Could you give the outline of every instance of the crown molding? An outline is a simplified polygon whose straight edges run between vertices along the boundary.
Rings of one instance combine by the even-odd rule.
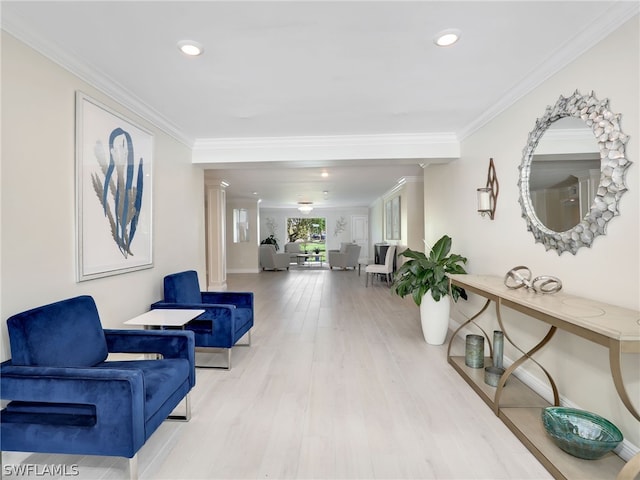
[[[2,12],[1,20],[1,28],[6,32],[88,84],[104,93],[123,106],[180,142],[189,147],[193,146],[193,139],[182,133],[178,127],[156,110],[148,105],[108,75],[96,68],[80,60],[52,43],[45,40],[38,34],[30,29],[20,20],[14,16]]]
[[[230,164],[251,162],[258,163],[280,161],[302,161],[311,162],[316,161],[396,159],[452,159],[460,157],[460,144],[454,133],[421,134],[344,135],[332,136],[257,137],[243,138],[198,139],[194,143],[192,160],[194,164],[221,163]]]
[[[461,141],[477,131],[522,98],[598,43],[640,12],[640,4],[636,2],[621,1],[612,6],[605,14],[587,26],[558,48],[556,52],[539,65],[533,68],[524,80],[505,93],[500,100],[460,131],[456,132]]]
[[[387,200],[405,187],[408,183],[424,183],[424,177],[412,176],[406,176],[400,178],[394,186],[381,195],[382,200],[385,201]]]

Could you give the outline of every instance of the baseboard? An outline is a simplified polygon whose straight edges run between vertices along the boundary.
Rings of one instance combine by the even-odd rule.
[[[517,369],[513,374],[521,381],[548,402],[553,404],[553,392],[549,384],[536,377],[524,369]],[[640,452],[640,448],[623,438],[623,442],[614,450],[619,457],[628,462],[631,458]],[[560,406],[585,410],[580,406],[561,394],[560,399]],[[458,337],[464,341],[467,334],[478,334],[477,330],[472,331],[466,328],[464,328],[458,332]],[[503,362],[506,369],[513,364],[514,360],[504,355]],[[460,322],[450,319],[454,331],[460,326]]]
[[[257,268],[252,268],[250,269],[227,269],[227,273],[230,274],[240,274],[255,273],[259,273],[260,270]]]

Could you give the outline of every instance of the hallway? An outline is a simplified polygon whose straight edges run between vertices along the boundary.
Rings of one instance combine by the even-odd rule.
[[[254,290],[256,318],[251,347],[234,347],[232,371],[197,369],[197,384],[192,394],[192,417],[190,423],[165,422],[139,452],[140,479],[312,478],[317,479],[357,478],[466,479],[548,479],[549,474],[446,362],[446,346],[428,346],[422,338],[417,309],[410,299],[395,297],[382,282],[365,289],[365,275],[358,277],[357,271],[315,270],[229,275],[229,290]],[[25,463],[77,463],[81,478],[120,478],[127,473],[125,460],[99,457],[32,455]],[[5,452],[4,463],[12,463],[19,455]]]

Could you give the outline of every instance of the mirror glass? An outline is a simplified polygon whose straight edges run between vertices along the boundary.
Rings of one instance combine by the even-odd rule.
[[[520,193],[519,201],[528,230],[532,232],[536,241],[560,254],[566,251],[575,254],[580,247],[590,247],[595,237],[605,234],[607,223],[615,216],[619,214],[618,205],[621,195],[627,190],[624,181],[626,170],[632,163],[626,158],[625,147],[629,137],[622,132],[620,125],[621,115],[610,112],[608,99],[598,100],[592,92],[584,96],[577,91],[569,97],[560,96],[555,105],[547,107],[544,115],[537,120],[524,149],[518,184]]]
[[[600,177],[600,156],[598,144],[592,132],[580,118],[566,117],[553,122],[543,135],[534,152],[531,163],[529,185],[532,204],[537,217],[549,229],[558,232],[566,231],[576,226],[588,213],[595,196]]]
[[[234,243],[249,242],[249,213],[247,209],[242,208],[238,209],[233,209],[233,222],[234,226],[233,239]]]

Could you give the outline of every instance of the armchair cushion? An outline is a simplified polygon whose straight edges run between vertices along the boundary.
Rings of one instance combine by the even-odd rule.
[[[109,353],[153,353],[161,355],[163,359],[181,359],[187,362],[190,369],[188,373],[189,385],[191,389],[196,384],[195,369],[195,344],[193,334],[185,331],[168,330],[164,331],[132,330],[118,330],[104,329]],[[103,366],[113,362],[106,362],[99,365]]]
[[[161,361],[140,360],[126,361],[109,361],[97,366],[97,368],[138,371],[142,373],[144,385],[144,418],[147,430],[154,431],[172,411],[164,411],[163,406],[168,399],[174,399],[176,406],[190,389],[190,363],[184,359],[165,359]]]
[[[164,296],[165,302],[187,304],[201,304],[203,301],[196,271],[191,270],[177,274],[173,274],[165,276],[164,281]]]
[[[92,296],[80,296],[29,310],[8,319],[7,324],[9,334],[13,365],[89,367],[105,360],[108,353],[104,332],[98,319],[98,312]]]

